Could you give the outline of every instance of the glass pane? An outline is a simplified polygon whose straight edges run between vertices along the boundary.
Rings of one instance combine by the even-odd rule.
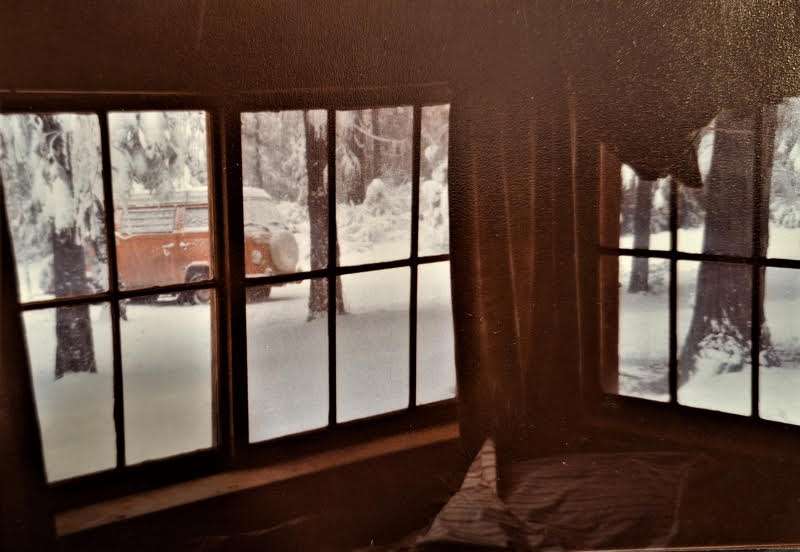
[[[420,203],[419,212],[419,256],[449,253],[449,223],[448,178],[449,118],[450,105],[421,107]]]
[[[679,199],[679,215],[680,227],[677,246],[680,251],[725,255],[749,256],[752,252],[753,230],[752,220],[754,191],[753,186],[754,144],[753,138],[754,118],[746,113],[725,110],[721,112],[710,126],[702,130],[697,152],[699,168],[703,182],[703,191],[680,190]]]
[[[328,359],[327,318],[324,313],[327,306],[327,282],[324,278],[280,285],[249,288],[247,304],[249,437],[254,442],[322,427],[328,423]],[[310,304],[312,292],[315,302]]]
[[[800,269],[766,268],[764,310],[765,322],[762,326],[760,365],[760,393],[759,410],[761,418],[796,424],[800,424],[800,347],[800,320],[797,315],[800,307]]]
[[[792,98],[777,106],[773,155],[773,160],[769,182],[770,189],[769,206],[769,230],[768,257],[777,258],[800,259],[800,98]],[[765,140],[770,140],[769,136],[764,136]]]
[[[259,276],[321,269],[327,266],[328,201],[327,194],[327,112],[323,110],[311,110],[307,112],[296,111],[243,113],[241,119],[244,225],[245,241],[245,271],[248,276]]]
[[[639,397],[661,401],[669,401],[669,285],[670,277],[668,260],[621,256],[619,260],[619,286],[618,385],[620,395]]]
[[[167,299],[163,296],[147,296],[122,302],[120,307],[125,315],[120,327],[121,337],[126,449],[126,464],[131,464],[211,447],[214,443],[212,415],[212,307],[214,299],[212,290],[198,290],[185,297]]]
[[[147,111],[143,112],[115,112],[108,115],[115,213],[117,256],[120,289],[132,289],[209,279],[212,275],[210,259],[211,237],[209,226],[209,182],[206,113],[201,111]]]
[[[630,167],[622,164],[621,173],[621,179],[622,191],[620,201],[620,230],[619,247],[640,249],[669,250],[671,245],[669,227],[669,209],[670,183],[668,179],[649,181],[640,179]]]
[[[336,213],[341,265],[353,265],[408,258],[410,254],[411,221],[412,133],[413,111],[411,107],[388,108],[337,112],[337,164]]]
[[[55,481],[112,468],[116,465],[116,441],[113,414],[113,368],[109,305],[89,305],[27,311],[23,316],[38,418],[40,426],[48,481]]]
[[[108,290],[108,278],[99,122],[95,114],[31,114],[0,115],[0,169],[19,282],[19,295],[22,302],[95,293]]]
[[[456,380],[454,346],[454,334],[450,279],[450,262],[423,264],[418,266],[417,344],[417,403],[424,404],[456,397]]]
[[[410,273],[408,268],[392,269],[341,276],[343,302],[346,313],[337,317],[337,407],[338,421],[346,421],[401,409],[408,406],[409,384],[409,323]]]
[[[678,353],[678,399],[680,404],[740,414],[749,414],[751,406],[750,400],[751,296],[752,268],[746,265],[711,262],[680,261],[678,265]]]

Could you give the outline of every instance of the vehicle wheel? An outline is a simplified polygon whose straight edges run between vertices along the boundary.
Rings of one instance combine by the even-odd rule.
[[[247,288],[247,294],[246,298],[249,303],[265,301],[268,299],[271,293],[271,286],[261,286],[255,287]]]
[[[187,292],[186,302],[190,304],[205,304],[209,303],[211,296],[211,290],[206,288],[207,289],[200,289]],[[204,281],[208,279],[207,273],[202,272],[194,272],[187,281],[192,282]]]

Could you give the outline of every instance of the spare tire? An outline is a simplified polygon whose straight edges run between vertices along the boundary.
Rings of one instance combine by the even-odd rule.
[[[276,232],[272,237],[270,241],[270,253],[276,272],[283,273],[296,272],[299,253],[297,241],[290,232],[284,231],[282,232]]]

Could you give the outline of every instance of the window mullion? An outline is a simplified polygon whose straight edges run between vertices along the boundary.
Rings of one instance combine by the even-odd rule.
[[[329,426],[335,426],[337,422],[337,382],[336,339],[337,295],[338,244],[336,220],[336,115],[335,109],[328,109],[327,114],[327,157],[328,213],[328,296],[327,313],[328,335],[328,365],[329,409]]]
[[[751,305],[751,416],[759,419],[760,369],[761,330],[762,284],[763,258],[766,252],[762,252],[762,230],[761,226],[763,201],[763,169],[762,165],[763,129],[763,108],[755,108],[753,131],[753,145],[754,149],[753,166],[753,215],[752,224],[753,230],[752,255],[755,261],[752,265]]]
[[[415,407],[417,402],[416,392],[417,382],[417,313],[418,291],[418,266],[419,220],[420,186],[421,114],[421,108],[418,104],[413,107],[412,154],[412,188],[411,211],[411,243],[410,288],[409,319],[410,323],[409,340],[410,351],[409,356],[409,408]]]
[[[677,327],[677,274],[677,250],[678,228],[678,184],[673,178],[670,183],[670,195],[669,199],[670,205],[669,225],[670,229],[670,265],[669,302],[669,357],[668,378],[670,403],[677,404],[678,380],[678,350]]]
[[[239,449],[244,449],[249,443],[248,379],[247,366],[246,311],[246,292],[245,288],[243,204],[241,152],[241,115],[237,108],[224,110],[221,129],[224,133],[224,173],[222,204],[226,219],[225,228],[226,258],[224,279],[227,284],[227,307],[228,365],[230,369],[233,424],[232,456],[237,456]]]
[[[120,318],[118,294],[119,291],[116,248],[115,215],[113,199],[112,170],[110,156],[110,142],[107,112],[101,110],[98,114],[101,139],[101,151],[105,217],[106,243],[110,301],[109,305],[110,309],[112,329],[113,377],[113,387],[114,405],[113,412],[116,440],[116,461],[118,470],[125,465],[125,438],[124,405],[120,329]]]

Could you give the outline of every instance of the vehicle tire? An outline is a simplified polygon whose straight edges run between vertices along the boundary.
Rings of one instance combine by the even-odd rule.
[[[248,303],[259,302],[267,300],[271,294],[271,286],[259,286],[255,287],[247,288],[247,292],[246,299]]]
[[[211,290],[207,288],[205,289],[199,289],[186,292],[185,302],[189,304],[208,304],[211,297]],[[203,271],[196,271],[190,275],[187,281],[190,282],[196,282],[208,280],[208,274]]]

